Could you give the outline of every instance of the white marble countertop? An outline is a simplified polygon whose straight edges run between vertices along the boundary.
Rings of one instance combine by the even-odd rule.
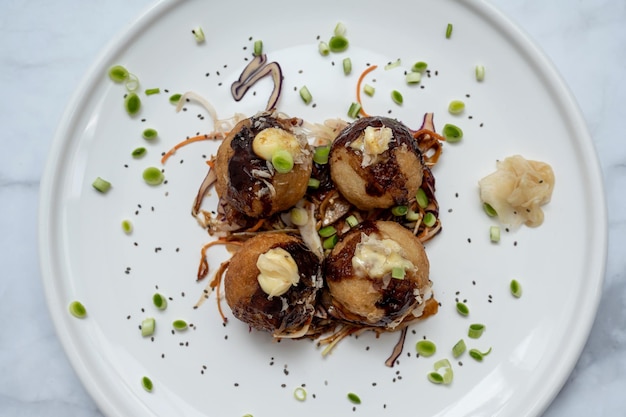
[[[77,378],[57,338],[46,306],[37,259],[37,219],[39,182],[53,135],[63,111],[79,81],[102,49],[117,32],[127,27],[153,0],[117,0],[97,1],[61,0],[54,1],[0,1],[0,90],[4,99],[0,100],[3,151],[0,155],[0,258],[4,272],[0,287],[3,334],[0,338],[0,416],[102,416]],[[603,296],[590,337],[576,367],[560,393],[546,412],[545,416],[623,416],[626,405],[626,260],[623,253],[626,241],[626,147],[622,133],[626,85],[621,78],[626,68],[626,3],[622,0],[492,0],[496,5],[525,31],[553,61],[578,101],[594,141],[604,176],[609,218],[609,249]]]

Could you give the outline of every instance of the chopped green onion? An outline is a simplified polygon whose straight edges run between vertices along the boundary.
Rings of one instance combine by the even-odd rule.
[[[284,150],[279,150],[274,153],[271,160],[272,164],[276,170],[278,172],[282,174],[288,173],[292,170],[294,166],[294,162],[292,154],[288,151],[283,149]]]
[[[436,347],[435,343],[429,340],[421,340],[416,343],[416,350],[419,355],[425,357],[429,357],[435,354],[436,352]]]
[[[120,65],[115,65],[110,68],[108,74],[111,80],[115,82],[119,83],[123,82],[128,79],[129,75],[129,74],[128,70],[124,67]]]
[[[475,324],[471,324],[469,327],[468,333],[468,337],[475,339],[477,339],[481,337],[486,327],[482,324],[477,324],[479,323]]]
[[[446,32],[445,35],[448,40],[451,37],[453,29],[453,25],[450,23],[448,23],[446,28]]]
[[[309,104],[312,100],[312,96],[309,90],[306,86],[304,86],[300,88],[299,93],[301,98],[304,102],[305,104]]]
[[[167,299],[159,293],[155,293],[153,296],[152,300],[155,307],[160,310],[165,310],[167,307]]]
[[[263,44],[262,40],[256,40],[254,43],[253,48],[253,52],[255,56],[260,56],[263,52]]]
[[[344,36],[346,33],[347,29],[345,24],[341,22],[338,22],[335,27],[334,30],[334,35],[339,36]]]
[[[421,73],[417,72],[410,72],[406,74],[405,79],[406,83],[409,84],[416,84],[420,82],[421,80]]]
[[[319,44],[318,49],[319,51],[322,56],[326,56],[329,55],[330,49],[329,50],[329,46],[326,42],[322,41]]]
[[[142,382],[142,387],[148,392],[152,392],[153,388],[153,383],[149,377],[145,376],[142,379],[141,384]]]
[[[486,356],[491,352],[492,348],[490,348],[485,352],[481,352],[477,349],[470,349],[469,351],[469,355],[474,359],[480,362],[484,359],[484,356]]]
[[[401,60],[399,57],[397,60],[392,62],[388,62],[384,67],[385,70],[388,70],[393,69],[400,66],[401,64]]]
[[[139,148],[135,148],[131,153],[132,157],[135,158],[139,158],[143,157],[146,153],[147,151],[145,147],[137,147]]]
[[[72,301],[69,305],[69,311],[74,317],[79,318],[85,318],[87,314],[86,309],[82,303],[78,301]]]
[[[353,215],[349,215],[345,220],[347,224],[351,227],[355,227],[359,222],[357,218]]]
[[[134,115],[138,113],[141,107],[141,101],[138,95],[135,92],[127,94],[127,95],[124,101],[124,105],[126,110],[129,115]]]
[[[421,218],[421,214],[420,213],[413,210],[414,209],[409,209],[406,214],[405,216],[406,220],[411,221],[411,222],[419,220]]]
[[[413,65],[412,70],[414,72],[422,73],[427,69],[428,65],[426,62],[420,61],[418,62],[417,62]]]
[[[173,328],[178,331],[182,331],[186,330],[188,326],[186,321],[185,321],[181,319],[176,319],[172,324]]]
[[[149,96],[150,95],[158,94],[160,93],[160,89],[158,88],[154,88],[150,89],[146,89],[145,91],[145,94]]]
[[[345,75],[349,75],[351,73],[352,69],[352,63],[350,57],[343,59],[342,63],[343,67],[343,71]]]
[[[416,194],[416,200],[419,206],[423,209],[425,209],[429,204],[429,200],[424,189],[420,188],[419,188]]]
[[[344,51],[348,48],[349,44],[347,38],[342,35],[336,35],[332,37],[331,37],[328,43],[328,47],[330,48],[330,51],[335,53]]]
[[[434,372],[430,372],[427,377],[429,381],[435,384],[443,384],[444,380],[443,381],[443,377],[440,373],[436,372],[432,371]]]
[[[197,43],[201,43],[205,41],[205,35],[203,29],[199,26],[196,27],[196,28],[192,30],[192,34],[193,34],[195,39]]]
[[[457,115],[463,112],[465,108],[465,104],[463,101],[459,100],[452,100],[449,104],[448,109],[449,113],[456,115]]]
[[[170,104],[177,104],[181,98],[183,96],[180,94],[174,94],[169,97]]]
[[[485,67],[482,65],[476,65],[475,70],[475,72],[476,80],[479,81],[479,82],[484,80],[485,74]]]
[[[353,102],[350,106],[347,115],[348,113],[348,116],[354,119],[355,118],[357,118],[361,109],[361,105],[357,102]]]
[[[353,393],[348,393],[347,396],[348,400],[355,404],[361,404],[361,400],[359,396],[357,394]]]
[[[305,401],[307,396],[307,394],[306,390],[302,387],[297,387],[294,391],[294,398],[299,401]]]
[[[393,90],[391,93],[391,97],[394,102],[399,105],[401,105],[403,102],[403,98],[402,94],[398,91],[397,90]]]
[[[324,165],[328,163],[329,158],[330,146],[328,145],[322,145],[324,146],[319,146],[314,149],[313,160],[316,164]]]
[[[457,312],[461,315],[464,316],[468,316],[469,314],[469,309],[466,304],[465,304],[461,302],[457,302],[456,307]]]
[[[375,88],[372,86],[368,84],[365,84],[363,88],[364,93],[369,96],[371,97],[373,96],[375,92]]]
[[[335,234],[325,239],[322,243],[323,248],[326,249],[333,249],[337,243],[338,241],[338,236]]]
[[[328,226],[322,227],[318,232],[320,236],[326,238],[336,234],[337,232],[336,228],[334,226],[330,225]]]
[[[452,351],[454,358],[457,358],[463,354],[466,350],[466,345],[463,339],[461,339],[453,346]]]
[[[514,297],[519,298],[522,296],[522,289],[521,285],[517,280],[513,279],[510,283],[510,289],[511,293]]]
[[[395,216],[404,216],[406,215],[408,211],[408,207],[403,205],[399,206],[394,206],[391,210],[392,214]]]
[[[159,185],[163,182],[164,178],[164,174],[159,168],[155,167],[149,167],[144,170],[142,175],[145,182],[150,185],[154,186]]]
[[[309,178],[307,186],[312,189],[318,189],[320,185],[320,181],[317,179],[313,178]]]
[[[485,202],[484,204],[483,202],[483,209],[488,216],[491,217],[496,217],[497,215],[497,213],[495,209],[489,204]]]
[[[303,208],[299,207],[295,207],[291,209],[290,214],[291,221],[297,226],[303,226],[307,224],[308,222],[308,215],[307,211]]]
[[[450,363],[448,359],[442,359],[436,362],[435,361],[434,367],[435,371],[439,373],[442,368],[444,370],[443,377],[443,384],[447,384],[446,385],[451,383],[453,378],[453,371]]]
[[[155,139],[158,135],[158,131],[152,128],[146,128],[142,133],[142,137],[147,140],[151,140]]]
[[[405,270],[403,267],[394,267],[392,268],[391,277],[395,279],[400,279],[400,280],[404,279],[406,271]]]
[[[463,137],[463,133],[462,129],[452,124],[445,124],[442,130],[442,134],[448,143],[456,143],[460,141]]]
[[[427,227],[431,227],[435,225],[437,220],[435,215],[431,212],[428,212],[424,215],[423,222]]]
[[[100,177],[98,177],[93,181],[92,185],[96,190],[102,193],[106,193],[111,187],[111,183],[105,180]]]
[[[251,414],[244,414],[246,415],[242,416],[243,417],[255,417]]]
[[[142,321],[141,328],[141,333],[143,337],[153,336],[155,329],[155,319],[153,318],[147,318]]]
[[[132,233],[133,229],[133,226],[131,221],[126,219],[122,221],[121,225],[124,232],[124,233],[128,234]]]
[[[132,92],[136,91],[139,87],[139,82],[138,77],[131,73],[129,73],[129,75],[127,79],[126,78],[125,86],[127,90],[127,91]]]
[[[500,228],[497,226],[490,226],[490,232],[489,230],[490,235],[490,238],[491,242],[496,243],[500,241]]]

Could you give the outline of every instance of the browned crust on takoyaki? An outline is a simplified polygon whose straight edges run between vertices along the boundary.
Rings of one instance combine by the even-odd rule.
[[[360,209],[365,210],[380,208],[387,208],[397,205],[405,205],[410,199],[414,197],[421,184],[424,166],[422,156],[413,137],[408,129],[399,121],[384,117],[364,117],[354,122],[341,131],[333,143],[330,152],[330,169],[332,179],[338,189],[346,199]],[[363,155],[357,150],[350,147],[351,143],[357,140],[368,126],[377,127],[389,127],[393,133],[393,138],[389,145],[389,149],[380,155],[377,162],[368,166],[362,167]]]
[[[254,328],[271,332],[276,336],[287,335],[297,332],[309,325],[314,314],[318,291],[322,285],[321,268],[319,260],[306,246],[299,237],[281,233],[264,233],[247,240],[231,259],[224,278],[225,298],[235,317]],[[298,267],[300,281],[283,295],[269,298],[258,283],[259,270],[256,265],[258,257],[273,248],[283,248],[292,256]]]

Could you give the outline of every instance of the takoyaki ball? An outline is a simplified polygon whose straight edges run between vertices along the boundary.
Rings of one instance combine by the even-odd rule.
[[[422,244],[409,230],[394,222],[386,221],[366,221],[348,232],[337,244],[326,259],[325,276],[330,297],[329,313],[338,319],[359,325],[389,330],[397,330],[417,319],[436,312],[437,303],[428,303],[432,298],[431,283],[429,279],[429,262]]]
[[[288,209],[303,197],[306,191],[312,168],[312,152],[305,136],[296,132],[300,119],[287,119],[278,117],[270,113],[260,113],[237,124],[219,147],[216,157],[215,167],[217,176],[216,189],[218,195],[239,212],[253,218],[267,217],[275,213]]]
[[[320,260],[307,247],[300,238],[283,233],[266,233],[247,240],[231,259],[224,278],[225,298],[235,317],[256,329],[270,332],[276,337],[298,337],[305,334],[312,320],[319,290],[323,284]]]
[[[346,199],[360,209],[365,210],[380,208],[387,208],[397,205],[405,205],[417,192],[421,184],[424,166],[422,156],[416,142],[407,127],[397,120],[384,117],[363,117],[344,128],[333,142],[330,153],[330,166],[331,176],[337,188]]]

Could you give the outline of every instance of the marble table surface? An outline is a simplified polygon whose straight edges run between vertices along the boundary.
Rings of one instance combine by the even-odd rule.
[[[40,0],[21,1],[3,0],[0,4],[0,119],[3,149],[0,155],[0,261],[3,271],[0,283],[0,314],[3,330],[0,340],[0,416],[102,416],[95,404],[79,381],[58,340],[46,306],[37,257],[37,221],[39,182],[53,135],[71,95],[93,61],[113,36],[130,25],[153,0],[58,0],[53,2]],[[609,250],[602,299],[590,337],[575,368],[557,397],[545,412],[545,416],[622,416],[626,407],[626,272],[626,141],[620,129],[625,118],[626,84],[622,79],[626,66],[626,0],[491,0],[528,34],[554,63],[578,101],[594,142],[604,177],[609,219]]]

